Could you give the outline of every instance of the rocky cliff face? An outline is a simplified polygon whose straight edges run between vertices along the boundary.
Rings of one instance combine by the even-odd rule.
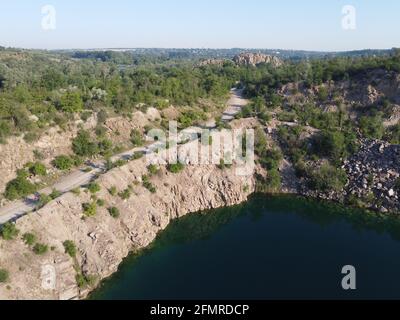
[[[233,60],[236,64],[241,65],[247,65],[256,66],[262,63],[270,64],[274,66],[274,67],[278,67],[282,65],[283,61],[277,57],[258,53],[243,53],[239,55],[234,57]]]
[[[151,178],[151,182],[157,189],[156,193],[152,194],[142,186],[142,176],[148,172],[144,158],[131,162],[123,167],[112,170],[99,178],[101,190],[97,195],[97,199],[103,199],[107,205],[98,208],[97,215],[91,218],[83,216],[82,203],[92,202],[87,192],[82,192],[78,195],[70,193],[66,194],[37,212],[21,218],[16,224],[20,232],[19,239],[6,242],[0,239],[0,266],[9,270],[10,276],[10,288],[6,289],[4,285],[0,285],[0,299],[73,299],[85,297],[88,291],[80,291],[74,278],[79,271],[86,275],[95,275],[99,279],[103,279],[116,272],[120,263],[130,252],[146,247],[155,239],[156,235],[168,225],[171,220],[182,216],[188,213],[225,206],[235,205],[247,200],[248,195],[254,191],[255,182],[253,178],[235,175],[234,168],[221,170],[214,166],[189,166],[179,174],[172,174],[161,168],[160,172]],[[43,256],[35,255],[29,247],[23,243],[20,236],[27,232],[36,234],[38,242],[48,245],[51,250]],[[63,243],[67,240],[72,240],[78,248],[78,253],[75,261],[65,253]],[[122,200],[118,195],[112,196],[108,190],[115,185],[119,192],[131,187],[132,195],[129,200]],[[110,207],[117,207],[122,215],[117,219],[112,218],[106,210]],[[51,288],[51,270],[55,271],[55,288]]]

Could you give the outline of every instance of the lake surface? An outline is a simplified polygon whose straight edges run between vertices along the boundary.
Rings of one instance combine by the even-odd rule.
[[[389,299],[400,298],[400,219],[384,217],[358,210],[348,209],[336,205],[292,197],[269,197],[258,194],[241,206],[214,210],[201,214],[192,214],[173,222],[157,239],[152,246],[138,255],[129,257],[121,266],[119,271],[92,294],[91,299],[319,299]],[[343,291],[341,284],[343,276],[341,272],[344,265],[353,265],[357,271],[357,291]]]

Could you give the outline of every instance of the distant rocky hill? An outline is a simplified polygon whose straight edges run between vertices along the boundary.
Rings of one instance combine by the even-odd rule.
[[[268,64],[272,64],[273,66],[278,67],[282,65],[283,61],[277,57],[275,56],[268,55],[259,53],[243,53],[234,57],[233,60],[236,64],[241,65],[248,65],[255,66],[264,63]]]
[[[258,53],[241,53],[241,54],[234,56],[232,60],[228,59],[205,59],[200,62],[199,66],[215,65],[222,66],[225,62],[229,62],[233,61],[236,65],[243,66],[243,65],[248,66],[256,66],[262,64],[262,63],[271,64],[275,67],[279,67],[283,64],[283,60],[275,56]]]

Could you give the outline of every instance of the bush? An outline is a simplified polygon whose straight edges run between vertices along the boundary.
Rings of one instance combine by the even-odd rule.
[[[96,215],[97,213],[97,206],[96,202],[91,202],[93,203],[86,203],[82,205],[83,209],[83,213],[88,217],[92,217]]]
[[[101,191],[101,188],[99,184],[97,183],[91,183],[90,185],[89,183],[88,190],[91,192],[89,193],[95,194]]]
[[[5,240],[13,240],[18,236],[19,232],[14,223],[8,222],[2,226],[0,233],[1,237]]]
[[[168,171],[175,174],[181,172],[185,167],[182,163],[178,162],[179,163],[173,164],[168,165],[167,170],[168,168]]]
[[[152,164],[147,167],[147,168],[150,175],[155,175],[159,172],[159,168],[156,165]]]
[[[322,191],[342,191],[348,181],[348,179],[345,171],[341,169],[338,169],[330,165],[325,164],[311,173],[310,180],[310,187],[315,190]]]
[[[78,136],[73,140],[72,144],[72,148],[75,154],[79,156],[86,157],[91,157],[99,153],[99,149],[97,144],[91,140],[91,138],[89,132],[82,130],[78,133]]]
[[[39,162],[35,162],[37,163],[28,164],[28,170],[32,175],[39,176],[46,176],[47,174],[47,170],[44,164],[43,164]]]
[[[70,257],[74,258],[76,256],[77,250],[76,246],[73,241],[69,240],[68,240],[64,242],[63,241],[64,250],[65,248],[65,253],[69,255]]]
[[[143,187],[150,191],[150,192],[154,194],[155,192],[156,194],[156,189],[154,185],[149,181],[149,177],[147,176],[143,176],[142,179],[142,183]]]
[[[38,243],[33,247],[33,252],[37,255],[43,255],[47,253],[48,251],[48,246],[44,244]]]
[[[131,192],[129,188],[127,189],[126,189],[118,194],[121,199],[124,200],[128,200],[131,196]]]
[[[9,279],[9,273],[8,271],[4,269],[0,269],[0,283],[6,283]]]
[[[48,196],[53,200],[54,200],[61,196],[62,194],[62,192],[55,189],[53,189],[51,194]]]
[[[143,146],[144,142],[144,139],[142,134],[139,130],[135,129],[131,131],[130,138],[131,142],[134,147],[138,147]]]
[[[34,234],[30,233],[25,233],[22,238],[25,244],[29,246],[33,246],[36,242],[36,236]]]
[[[7,184],[6,189],[4,195],[8,200],[14,200],[25,197],[36,192],[37,188],[37,186],[29,181],[28,180],[26,176],[20,173],[19,172],[19,176],[15,179],[11,181]]]
[[[375,139],[382,139],[384,132],[383,120],[381,116],[377,115],[373,117],[362,117],[360,120],[360,128],[362,133],[366,138]]]
[[[44,194],[40,194],[39,197],[39,199],[36,205],[37,209],[41,209],[42,208],[46,205],[52,200],[53,200],[51,196]]]
[[[105,205],[105,201],[102,199],[98,199],[97,201],[97,205],[100,207],[104,207]]]
[[[108,211],[111,216],[111,217],[115,218],[119,218],[120,214],[120,213],[119,209],[115,207],[112,207],[108,209]]]
[[[69,92],[67,93],[61,97],[60,102],[60,107],[63,112],[70,113],[77,113],[82,111],[83,109],[83,102],[81,96],[78,92]]]
[[[114,186],[113,186],[108,190],[110,194],[110,195],[115,196],[116,196],[118,192],[116,187]]]
[[[55,158],[52,163],[54,167],[58,169],[63,171],[70,170],[75,164],[74,160],[68,156],[64,155],[60,155]]]
[[[92,275],[84,275],[81,273],[80,273],[76,275],[76,281],[79,288],[83,289],[88,287],[91,288],[95,286],[99,277]]]

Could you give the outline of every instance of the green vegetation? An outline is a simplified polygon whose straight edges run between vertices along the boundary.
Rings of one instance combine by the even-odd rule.
[[[0,283],[5,283],[9,281],[9,272],[5,269],[0,269]]]
[[[328,164],[326,164],[310,173],[310,179],[309,184],[311,188],[315,190],[328,191],[341,191],[345,186],[347,182],[347,176],[344,170],[336,168]]]
[[[138,147],[143,146],[144,142],[144,138],[142,133],[139,130],[135,129],[131,131],[130,138],[131,142],[134,147]]]
[[[37,188],[37,186],[29,181],[27,172],[24,170],[20,170],[17,174],[17,178],[13,180],[12,180],[6,185],[6,189],[4,195],[8,200],[14,200],[25,197],[32,194],[36,192]]]
[[[156,194],[156,189],[154,185],[150,182],[150,178],[146,175],[145,174],[142,178],[142,183],[143,187],[150,191],[150,192],[154,194],[155,192]]]
[[[13,240],[19,235],[19,231],[15,225],[16,224],[10,223],[12,222],[7,222],[1,227],[0,234],[3,239],[8,241]]]
[[[116,187],[114,186],[113,186],[108,190],[111,196],[116,196],[118,192]]]
[[[128,188],[122,191],[118,194],[121,199],[124,200],[128,200],[131,196],[132,195],[131,190],[132,189]]]
[[[60,170],[67,171],[65,170],[70,170],[71,168],[75,166],[75,161],[71,157],[64,155],[60,155],[55,158],[52,163],[54,167]]]
[[[96,215],[97,213],[97,203],[95,202],[91,202],[93,203],[84,203],[82,206],[84,215],[88,217],[92,217]]]
[[[33,252],[37,255],[43,255],[47,253],[49,249],[47,245],[39,243],[36,243],[33,248]]]
[[[73,241],[69,240],[65,241],[64,240],[63,244],[65,251],[65,253],[69,255],[70,257],[75,258],[77,253],[77,249],[75,243]]]
[[[95,194],[101,191],[101,188],[99,184],[94,182],[92,183],[90,183],[87,188],[88,189],[90,193]]]
[[[167,166],[167,170],[172,173],[176,174],[184,170],[185,166],[185,165],[179,162],[175,164],[171,164]]]
[[[78,273],[76,276],[76,280],[77,284],[80,289],[91,288],[95,287],[95,286],[98,281],[98,277],[93,275],[83,275],[82,273]]]
[[[82,130],[78,133],[78,135],[72,142],[72,148],[75,154],[82,157],[92,157],[98,154],[100,151],[98,144],[92,139],[89,132]]]
[[[383,120],[381,115],[376,115],[372,117],[362,117],[360,120],[360,128],[364,136],[368,138],[375,139],[382,139],[384,133]]]
[[[52,200],[54,200],[61,196],[62,194],[62,192],[55,189],[54,188],[49,196]]]
[[[35,235],[31,233],[25,233],[22,237],[22,239],[26,245],[31,246],[33,246],[36,242],[37,238],[36,235]]]
[[[35,176],[46,176],[47,174],[47,170],[44,164],[43,164],[39,162],[34,162],[36,163],[30,163],[26,165],[27,169],[28,169],[29,173]]]
[[[151,175],[156,175],[160,170],[156,165],[152,164],[147,167],[149,174],[149,175],[153,176]]]
[[[109,209],[108,207],[108,211],[110,215],[110,216],[116,219],[119,218],[120,214],[120,212],[118,208],[114,207],[110,207]]]

